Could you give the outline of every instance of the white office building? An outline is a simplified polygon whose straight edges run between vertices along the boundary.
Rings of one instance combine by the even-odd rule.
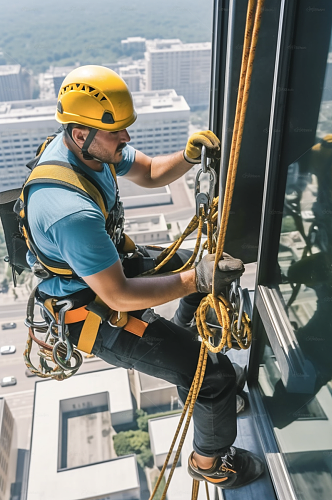
[[[0,500],[7,500],[10,496],[11,486],[15,481],[15,476],[17,456],[17,448],[16,435],[17,431],[15,422],[11,412],[4,398],[0,398]]]
[[[171,238],[164,215],[162,214],[149,214],[149,215],[126,218],[125,225],[125,233],[138,244],[156,244],[165,243],[169,244],[171,242]]]
[[[56,100],[31,100],[0,103],[0,190],[3,191],[13,188],[20,187],[29,171],[25,166],[27,162],[33,158],[38,147],[45,139],[47,136],[57,130],[59,126],[54,117],[55,112]]]
[[[148,40],[146,43],[146,50],[145,54],[146,64],[146,89],[150,90],[169,89],[167,88],[175,89],[178,95],[182,95],[185,99],[190,107],[197,109],[207,107],[209,102],[210,82],[211,50],[211,42],[199,43],[183,43],[178,39],[171,39],[169,40]]]
[[[179,96],[174,90],[162,90],[158,91],[150,91],[133,93],[134,104],[138,115],[137,121],[130,127],[129,132],[131,139],[130,143],[134,147],[148,155],[153,156],[163,154],[167,154],[181,150],[186,143],[188,136],[190,108],[183,96]]]
[[[20,187],[29,171],[25,166],[27,162],[33,158],[38,147],[47,137],[58,129],[59,125],[55,118],[56,99],[48,100],[31,100],[0,103],[0,191]],[[131,144],[138,149],[149,155],[166,154],[183,149],[188,137],[189,117],[189,108],[183,97],[176,94],[174,90],[165,90],[161,91],[133,93],[135,107],[138,114],[138,119],[129,130],[131,137]]]
[[[0,102],[7,101],[23,100],[32,98],[32,73],[23,68],[18,64],[13,65],[0,65]]]
[[[31,444],[31,454],[28,483],[27,500],[39,500],[44,497],[50,500],[58,500],[59,496],[64,500],[140,500],[140,484],[135,454],[116,458],[112,443],[115,425],[133,422],[133,406],[127,370],[115,368],[77,375],[69,379],[62,385],[57,381],[38,381],[35,387],[34,410]]]
[[[119,75],[121,76],[128,86],[129,90],[132,92],[137,92],[141,90],[141,86],[142,76],[139,66],[136,64],[131,64],[133,65],[124,66],[119,68]]]
[[[142,37],[129,37],[126,39],[121,40],[121,44],[122,50],[125,54],[130,54],[140,52],[138,53],[142,53],[145,51],[146,43],[146,39]]]

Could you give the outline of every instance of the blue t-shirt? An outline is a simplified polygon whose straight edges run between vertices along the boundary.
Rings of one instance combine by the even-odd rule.
[[[105,229],[105,219],[100,209],[96,203],[82,195],[68,188],[46,184],[37,184],[30,187],[28,201],[28,219],[33,240],[42,253],[49,258],[58,262],[66,262],[75,272],[79,276],[88,276],[104,270],[115,263],[119,257],[116,249]],[[43,162],[62,161],[74,164],[84,171],[99,184],[105,194],[108,212],[114,206],[116,195],[116,186],[108,164],[103,164],[103,170],[99,172],[92,170],[82,162],[64,145],[62,132],[46,148],[41,157],[39,163]],[[52,277],[39,284],[39,290],[49,295],[57,297],[68,295],[88,287],[82,279],[69,279],[57,277]],[[126,174],[130,169],[135,159],[135,149],[128,145],[122,151],[123,156],[121,162],[115,165],[116,174],[121,176]],[[28,252],[27,260],[30,266],[36,261],[32,253]]]

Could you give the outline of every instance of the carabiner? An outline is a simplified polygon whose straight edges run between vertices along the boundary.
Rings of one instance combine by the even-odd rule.
[[[68,299],[65,299],[58,302],[57,302],[56,306],[62,306],[59,311],[58,314],[58,321],[57,325],[58,329],[58,334],[59,340],[60,338],[62,342],[66,342],[67,337],[68,329],[67,325],[65,325],[65,313],[71,309],[72,309],[73,305],[72,301]]]
[[[207,173],[208,166],[207,163],[207,155],[206,146],[203,145],[201,149],[201,165],[203,173]]]
[[[236,278],[231,284],[229,295],[229,300],[232,305],[234,309],[234,313],[232,314],[237,314],[237,333],[240,333],[241,329],[242,320],[244,305],[244,299],[242,287],[240,285],[240,280]],[[232,330],[234,325],[235,319],[233,315],[232,325]]]

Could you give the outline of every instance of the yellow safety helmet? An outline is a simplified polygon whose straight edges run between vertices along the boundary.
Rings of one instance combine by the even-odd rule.
[[[74,123],[80,124],[92,128],[115,132],[127,128],[135,122],[137,115],[134,109],[131,93],[123,79],[116,73],[110,69],[102,66],[92,65],[88,65],[79,67],[70,72],[64,80],[59,92],[57,105],[57,109],[55,117],[57,121],[63,124]]]

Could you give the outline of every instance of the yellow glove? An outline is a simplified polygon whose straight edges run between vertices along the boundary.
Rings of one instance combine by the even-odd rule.
[[[184,158],[190,163],[200,163],[201,149],[203,144],[207,149],[207,157],[216,157],[220,151],[220,141],[212,131],[208,130],[195,133],[191,135],[187,143],[186,147],[184,151]]]

